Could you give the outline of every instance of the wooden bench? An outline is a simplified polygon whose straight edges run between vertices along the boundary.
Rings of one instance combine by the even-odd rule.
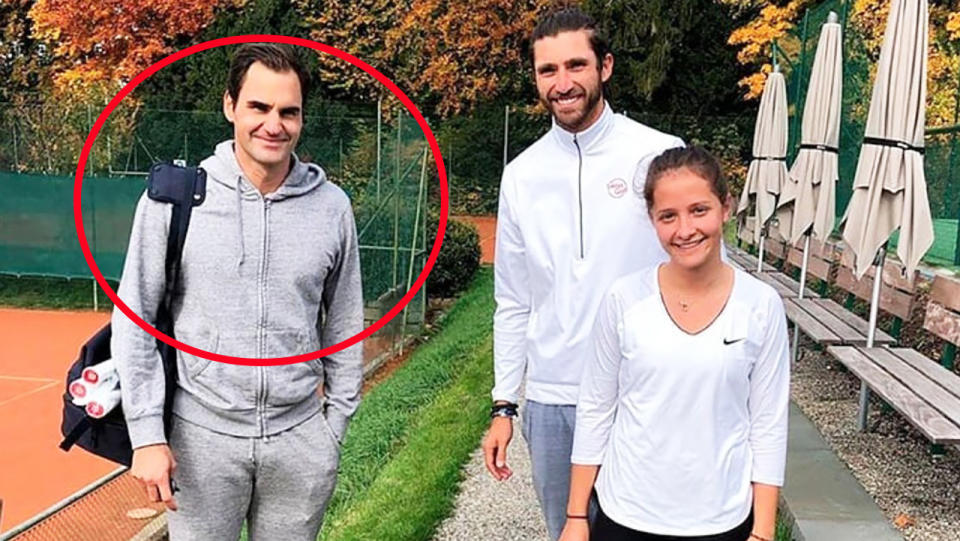
[[[754,276],[772,287],[784,298],[795,298],[799,296],[800,283],[789,276],[781,272],[763,272],[759,273],[754,273]],[[820,297],[819,293],[805,286],[804,297],[811,298],[816,298]]]
[[[747,217],[744,222],[737,231],[737,247],[728,246],[728,252],[729,260],[744,270],[751,273],[757,272],[758,266],[757,256],[753,255],[748,251],[748,247],[752,246],[754,242],[754,230],[756,221],[755,217]],[[761,272],[776,272],[778,269],[764,261]],[[764,241],[765,251],[771,242],[769,238]],[[754,251],[758,248],[754,246]]]
[[[880,292],[879,305],[881,310],[895,316],[892,331],[893,336],[899,338],[901,328],[904,322],[909,320],[912,314],[916,293],[917,275],[916,270],[912,276],[905,276],[904,266],[896,262],[888,260],[883,265],[883,275]],[[871,301],[875,268],[871,267],[861,280],[857,280],[851,269],[845,266],[840,266],[837,270],[835,285],[847,292],[845,307],[852,311],[854,299],[859,298],[869,303]]]
[[[857,345],[866,345],[869,323],[851,311],[852,305],[843,306],[830,299],[803,298],[805,299],[790,299],[791,306],[787,307],[788,317],[793,314],[796,319],[790,318],[797,325],[798,329],[822,345],[836,344]],[[903,268],[899,263],[889,260],[885,262],[878,306],[878,310],[895,316],[901,323],[894,326],[897,332],[892,335],[876,328],[874,345],[887,345],[896,343],[903,320],[909,319],[916,291],[916,274],[908,278],[903,276]],[[871,297],[874,272],[872,268],[861,280],[856,280],[849,268],[841,266],[837,269],[837,278],[835,285],[855,296],[865,298],[868,302]]]
[[[960,444],[960,377],[951,370],[957,346],[960,342],[960,281],[938,275],[934,280],[926,310],[923,329],[947,341],[940,365],[913,349],[876,346],[871,348],[856,346],[829,346],[828,352],[862,380],[858,426],[865,430],[868,410],[869,389],[875,392],[888,404],[902,415],[934,444],[934,452],[940,453],[944,444]]]
[[[764,255],[766,261],[772,261],[772,264],[779,270],[783,270],[787,256],[789,245],[785,242],[779,239],[769,237],[764,240]]]
[[[826,346],[835,344],[856,345],[865,345],[867,340],[868,323],[829,298],[784,298],[784,306],[787,318],[795,325],[799,331],[808,336],[817,344]],[[893,337],[881,330],[876,329],[874,344],[891,344],[897,342]]]
[[[811,283],[809,278],[814,277],[820,281],[817,290],[821,297],[827,294],[827,286],[833,279],[833,273],[837,259],[833,245],[823,243],[811,237],[808,249],[807,266],[807,284]],[[790,247],[787,257],[787,264],[795,270],[792,277],[799,280],[803,262],[803,249],[795,247]]]

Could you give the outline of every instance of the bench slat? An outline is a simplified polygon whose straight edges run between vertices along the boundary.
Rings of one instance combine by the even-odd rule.
[[[931,300],[927,305],[924,321],[923,328],[927,331],[945,340],[954,344],[960,344],[960,315],[950,311],[940,304]]]
[[[833,331],[840,339],[843,343],[850,344],[865,343],[865,335],[846,323],[845,319],[850,318],[839,318],[816,303],[816,299],[809,299],[805,298],[795,300],[799,308],[803,309],[811,316]]]
[[[904,320],[909,319],[913,301],[912,286],[909,293],[891,286],[890,277],[896,273],[885,266],[884,271],[885,278],[880,290],[879,308]],[[856,280],[851,270],[846,267],[840,267],[837,272],[836,285],[842,289],[868,302],[871,300],[873,283],[872,270],[860,280]],[[903,278],[899,278],[898,282],[904,282]]]
[[[776,273],[759,273],[754,276],[766,284],[771,286],[782,297],[795,297],[797,296],[796,292],[791,290],[788,286],[776,279]]]
[[[829,346],[827,351],[851,371],[894,408],[931,441],[937,444],[960,443],[960,427],[952,423],[938,411],[919,398],[899,381],[879,367],[866,357],[863,352],[852,346]]]
[[[960,312],[960,281],[942,276],[936,275],[934,279],[930,294],[930,300],[937,302],[954,311]]]
[[[863,335],[865,345],[865,339],[868,332],[869,322],[859,317],[831,299],[816,299],[813,302],[840,319]],[[896,343],[896,339],[881,329],[877,328],[875,334],[874,344],[891,344]]]
[[[782,273],[770,273],[775,279],[787,287],[791,292],[793,296],[797,296],[799,292],[800,283],[786,274]],[[819,298],[820,295],[806,286],[804,297],[813,298]]]
[[[906,362],[887,348],[875,347],[873,348],[857,348],[876,364],[899,380],[919,397],[954,423],[960,426],[960,398],[943,388],[938,380],[931,380],[926,373],[918,371],[913,365]],[[954,375],[950,376],[955,379],[960,379]]]
[[[770,255],[779,260],[784,259],[785,251],[786,251],[785,244],[781,241],[768,238],[765,241],[765,253]]]
[[[810,252],[808,256],[808,275],[812,276],[825,281],[829,280],[829,276],[831,264],[830,262],[819,257],[814,250],[811,243]],[[803,253],[802,249],[792,248],[788,256],[788,263],[798,269],[802,269],[802,261]]]
[[[744,254],[743,258],[748,265],[749,265],[748,269],[752,272],[756,272],[757,266],[757,257],[751,254]],[[780,272],[774,266],[764,261],[762,269],[762,272]]]
[[[833,331],[820,322],[815,319],[802,309],[795,304],[797,299],[783,298],[785,312],[788,319],[798,326],[803,333],[819,344],[839,344],[843,342]]]
[[[944,388],[960,399],[960,378],[954,373],[928,357],[913,349],[905,348],[892,348],[889,350],[905,362],[909,364],[932,380],[937,382]]]

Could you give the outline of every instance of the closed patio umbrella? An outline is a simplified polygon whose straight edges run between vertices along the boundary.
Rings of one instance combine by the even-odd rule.
[[[756,221],[753,241],[761,246],[760,259],[762,265],[762,239],[767,222],[773,215],[776,209],[776,201],[788,174],[786,165],[787,131],[787,106],[785,80],[776,66],[773,72],[769,74],[765,84],[756,121],[752,148],[753,156],[749,167],[745,185],[737,208],[738,222],[742,228],[752,208]]]
[[[854,272],[858,279],[864,275],[872,263],[876,265],[870,310],[867,347],[873,347],[883,263],[888,239],[895,230],[900,230],[897,253],[909,276],[913,274],[920,261],[933,242],[933,229],[923,169],[928,41],[928,9],[926,0],[892,0],[866,125],[865,136],[854,180],[852,198],[845,214],[843,239],[852,255]],[[859,426],[865,428],[869,389],[861,383]]]
[[[792,245],[796,245],[803,237],[812,234],[824,242],[832,231],[835,218],[835,186],[838,179],[838,149],[840,125],[842,82],[842,53],[841,28],[835,13],[831,12],[827,22],[822,27],[807,91],[801,126],[801,144],[778,203],[778,217],[780,234]]]
[[[790,170],[788,180],[781,196],[777,213],[780,233],[791,246],[804,239],[798,299],[804,297],[811,233],[824,242],[832,231],[835,218],[835,188],[838,177],[838,155],[842,86],[842,49],[841,30],[836,13],[830,12],[827,23],[822,26],[807,91],[802,120],[800,149]],[[792,359],[796,360],[799,341],[799,327],[795,325]]]
[[[868,116],[863,146],[860,154],[842,238],[853,254],[853,266],[857,278],[862,277],[895,230],[901,229],[896,253],[911,275],[933,242],[933,228],[926,188],[923,166],[928,38],[928,13],[926,0],[892,0]]]

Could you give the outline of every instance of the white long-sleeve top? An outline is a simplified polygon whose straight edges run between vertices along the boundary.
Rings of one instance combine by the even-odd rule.
[[[642,194],[647,162],[668,148],[683,146],[683,141],[614,113],[606,103],[601,118],[586,130],[573,134],[554,124],[551,130],[517,157],[504,170],[500,192],[495,255],[495,285],[494,348],[495,382],[492,399],[516,402],[526,373],[526,398],[546,404],[576,404],[582,367],[588,354],[588,340],[603,293],[616,278],[666,259],[649,219]]]
[[[781,299],[771,287],[736,269],[732,291],[720,314],[706,329],[691,335],[677,326],[663,304],[655,266],[617,280],[606,296],[597,316],[591,358],[584,371],[578,405],[572,459],[573,464],[601,465],[595,487],[603,511],[618,523],[637,530],[664,535],[691,536],[714,534],[732,529],[744,521],[752,508],[752,482],[782,486],[784,477],[789,395],[789,358],[786,320]]]

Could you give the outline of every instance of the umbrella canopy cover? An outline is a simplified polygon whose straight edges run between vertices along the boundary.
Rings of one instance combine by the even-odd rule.
[[[762,95],[754,132],[753,147],[753,158],[750,164],[744,188],[737,208],[738,222],[742,227],[752,206],[757,220],[757,225],[754,230],[754,242],[759,242],[765,224],[773,215],[776,209],[776,200],[788,175],[785,161],[787,142],[787,103],[784,76],[776,70],[768,75]]]
[[[842,86],[842,52],[841,25],[835,22],[827,22],[822,27],[806,96],[801,127],[801,146],[789,173],[789,179],[782,191],[777,211],[780,233],[791,244],[796,244],[806,234],[811,233],[821,240],[825,240],[833,230],[835,218],[835,188],[838,177],[838,146],[839,142]]]
[[[893,232],[900,228],[897,255],[904,264],[908,274],[912,274],[933,241],[933,225],[927,194],[923,167],[928,41],[928,9],[926,0],[892,0],[869,111],[864,142],[859,158],[850,204],[846,212],[843,239],[853,254],[855,276],[862,277]]]

